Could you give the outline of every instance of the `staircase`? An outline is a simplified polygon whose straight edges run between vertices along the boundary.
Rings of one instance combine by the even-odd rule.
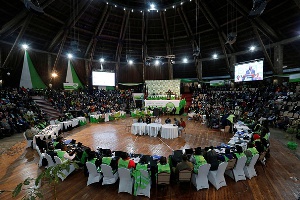
[[[191,106],[192,100],[192,93],[184,93],[183,95],[182,93],[182,98],[185,98],[186,102],[186,104],[184,112],[187,113],[188,112],[188,108]]]
[[[60,113],[60,112],[53,108],[53,107],[49,102],[45,100],[43,96],[32,96],[33,101],[34,101],[41,110],[49,116],[49,120],[51,120],[58,119],[61,114]]]

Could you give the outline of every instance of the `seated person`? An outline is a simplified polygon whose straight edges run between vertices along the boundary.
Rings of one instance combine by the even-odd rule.
[[[50,156],[51,156],[52,159],[54,163],[56,163],[54,157],[54,156],[58,156],[56,152],[54,151],[54,147],[55,146],[51,145],[48,147],[48,151],[45,152]]]
[[[77,153],[76,150],[71,151],[73,152],[68,153],[67,151],[67,147],[64,143],[61,148],[62,149],[57,151],[57,156],[63,161],[67,160],[66,159],[70,160],[74,160],[74,157],[75,159]]]
[[[147,160],[145,156],[142,156],[140,159],[139,163],[136,164],[136,166],[135,170],[143,170],[147,171],[148,170],[150,166],[148,166],[148,164]]]
[[[84,165],[86,162],[89,156],[90,156],[91,150],[92,149],[88,148],[84,151],[83,152],[80,159],[80,163]]]
[[[148,115],[147,114],[145,121],[148,125],[149,124],[151,123],[151,117]]]
[[[168,116],[167,119],[165,121],[166,124],[171,124],[171,120]]]
[[[248,147],[246,151],[244,152],[247,158],[246,163],[246,165],[249,165],[251,161],[253,156],[257,154],[259,154],[259,153],[255,147],[254,147],[253,143],[249,142],[251,143],[248,143]]]
[[[25,131],[25,135],[28,141],[29,140],[33,140],[33,138],[38,132],[36,128],[34,128],[34,124],[32,124],[34,123],[30,124],[28,129]]]
[[[180,122],[175,118],[174,119],[174,124],[177,126],[179,126]]]
[[[97,171],[100,171],[100,167],[101,163],[97,156],[96,152],[94,151],[90,151],[87,158],[87,162],[89,162],[95,164],[95,165],[97,169]]]
[[[141,115],[138,119],[138,123],[144,123],[144,120],[142,116]]]
[[[142,156],[140,159],[139,164],[138,162],[135,169],[132,173],[132,175],[134,178],[135,183],[134,184],[134,194],[136,197],[137,193],[137,189],[139,188],[143,188],[150,183],[150,176],[146,177],[142,176],[140,169],[141,170],[147,171],[148,170],[148,166],[146,157]],[[148,174],[149,176],[149,173]]]
[[[112,170],[116,170],[118,167],[118,165],[117,160],[112,158],[112,154],[110,150],[108,153],[107,151],[104,155],[103,153],[103,156],[101,160],[102,162],[100,163],[105,164],[111,166]]]
[[[237,145],[236,146],[236,150],[234,154],[237,159],[241,158],[241,157],[245,156],[245,155],[241,146]]]
[[[198,171],[199,167],[207,163],[207,162],[202,154],[201,149],[200,147],[199,147],[195,149],[195,151],[194,155],[191,156],[190,160],[194,165],[194,173],[198,173]]]
[[[211,164],[210,170],[213,171],[217,170],[219,165],[218,156],[218,155],[212,146],[211,146],[208,150],[206,154],[205,158],[207,162],[207,163]]]
[[[157,163],[157,173],[161,173],[163,172],[167,173],[171,173],[170,166],[168,162],[167,163],[167,158],[163,156],[160,158],[158,165]]]
[[[54,141],[54,145],[55,149],[62,149],[62,147],[64,144],[64,138],[60,136],[58,137],[57,138],[55,143]]]
[[[225,151],[225,155],[224,155],[226,163],[229,159],[230,160],[234,158],[234,155],[231,153],[230,148],[226,148]]]
[[[158,116],[157,116],[154,122],[154,123],[158,123],[161,124],[161,118]]]
[[[183,154],[182,157],[182,162],[178,163],[175,169],[173,167],[173,173],[174,171],[176,175],[178,175],[180,171],[185,170],[190,170],[192,171],[194,166],[193,165],[189,160],[188,162],[188,158],[186,154]]]
[[[131,160],[128,154],[129,153],[123,152],[120,159],[118,161],[118,168],[126,168],[130,169],[135,168],[135,164],[133,160]]]

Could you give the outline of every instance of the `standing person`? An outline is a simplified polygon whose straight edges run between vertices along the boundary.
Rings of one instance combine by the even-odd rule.
[[[184,118],[180,118],[179,126],[178,131],[179,131],[179,135],[183,134],[182,133],[182,131],[186,126],[186,124],[184,120],[182,119]]]

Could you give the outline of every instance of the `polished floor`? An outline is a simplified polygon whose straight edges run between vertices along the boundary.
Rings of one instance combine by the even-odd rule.
[[[211,185],[209,189],[196,191],[195,186],[181,185],[174,183],[168,188],[158,188],[157,191],[154,184],[151,190],[151,199],[216,199],[245,199],[243,200],[260,199],[298,199],[300,195],[300,160],[284,145],[277,140],[271,137],[271,156],[268,160],[265,170],[259,165],[256,166],[258,176],[249,180],[236,182],[226,175],[227,187],[223,187],[217,190]],[[200,123],[186,120],[187,124],[186,133],[182,137],[174,139],[163,139],[159,137],[140,136],[136,136],[130,133],[130,125],[133,119],[128,117],[124,120],[121,120],[98,124],[88,124],[83,127],[79,127],[63,134],[68,139],[74,139],[95,150],[99,147],[136,153],[167,156],[171,154],[173,150],[194,147],[216,146],[229,140],[230,135],[224,135],[219,132],[208,128]],[[7,151],[0,155],[0,190],[9,190],[0,194],[0,200],[12,199],[10,191],[19,183],[28,177],[35,177],[44,169],[37,166],[38,156],[36,152],[29,148],[25,149],[25,141],[19,142]],[[58,199],[119,199],[148,199],[141,196],[135,197],[129,194],[123,193],[118,193],[118,183],[107,186],[103,186],[99,182],[86,187],[87,178],[83,174],[83,170],[77,170],[63,181],[59,186],[57,191]],[[54,199],[53,190],[48,186],[44,184],[42,188],[43,189],[44,199]],[[21,195],[15,199],[22,199]]]

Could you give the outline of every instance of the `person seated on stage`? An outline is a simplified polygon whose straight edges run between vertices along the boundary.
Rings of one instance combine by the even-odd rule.
[[[141,115],[138,119],[138,123],[144,123],[144,120],[142,116]]]
[[[184,120],[182,119],[184,118],[180,118],[179,126],[178,127],[179,135],[181,135],[182,131],[186,126],[186,124]]]
[[[118,168],[126,168],[130,169],[135,168],[135,164],[133,160],[131,160],[128,154],[129,153],[123,152],[120,159],[118,161]]]
[[[170,166],[168,162],[167,163],[167,158],[163,156],[160,158],[158,165],[157,163],[157,173],[171,173]]]
[[[145,121],[148,125],[149,124],[151,123],[151,119],[150,115],[147,115]]]
[[[167,119],[165,121],[166,124],[171,124],[171,120],[168,116]]]
[[[182,157],[182,162],[178,163],[176,166],[176,168],[172,167],[174,168],[172,169],[176,176],[177,178],[178,176],[180,171],[185,170],[190,170],[192,171],[194,167],[193,165],[194,164],[189,161],[188,160],[188,156],[185,154],[183,154]]]
[[[194,155],[191,156],[190,160],[194,165],[194,173],[198,173],[198,171],[199,167],[207,163],[207,162],[202,154],[201,149],[201,147],[199,147],[195,149],[195,151]]]
[[[68,153],[67,150],[67,145],[63,144],[61,148],[62,149],[57,151],[57,156],[63,161],[67,160],[66,159],[70,160],[74,160],[76,156],[77,153],[76,150],[71,151],[73,152]]]
[[[157,116],[154,122],[155,123],[161,124],[161,118],[158,116]]]
[[[47,153],[52,159],[54,163],[56,163],[54,157],[55,156],[59,156],[56,154],[58,153],[54,151],[54,147],[55,146],[51,145],[48,147],[48,151],[46,151],[46,155]]]

